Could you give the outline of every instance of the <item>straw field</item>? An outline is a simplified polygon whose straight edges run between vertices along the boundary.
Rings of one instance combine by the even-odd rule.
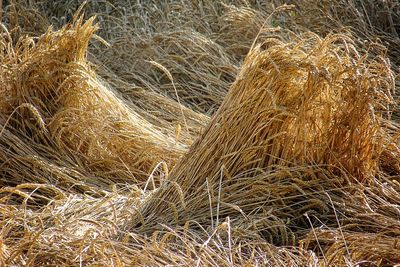
[[[395,0],[273,1],[217,0],[122,0],[82,1],[11,0],[0,2],[0,84],[0,266],[400,266],[400,113],[399,109],[400,71],[400,3]]]

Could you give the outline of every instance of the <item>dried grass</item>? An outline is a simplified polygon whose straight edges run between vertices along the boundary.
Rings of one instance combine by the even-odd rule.
[[[363,40],[370,42],[377,36],[395,40],[397,15],[393,12],[383,21],[374,16],[372,1],[364,2],[364,13],[359,13],[358,2],[335,1],[329,10],[320,9],[328,4],[322,1],[295,3],[295,7],[285,6],[276,9],[272,1],[264,4],[235,1],[147,1],[141,4],[131,1],[89,1],[83,9],[87,12],[86,19],[78,10],[81,1],[37,1],[5,4],[0,42],[0,83],[0,266],[163,266],[167,265],[206,266],[391,266],[399,264],[400,208],[400,172],[399,125],[391,115],[398,107],[396,92],[396,46],[391,43],[374,50],[363,44]],[[341,27],[354,23],[354,18],[362,18],[350,34]],[[304,21],[311,21],[310,29],[316,33],[304,33]],[[331,21],[336,22],[332,35],[325,27]],[[388,10],[395,10],[395,2],[384,2]],[[96,15],[101,29],[94,25],[92,15]],[[60,30],[47,29],[48,25],[56,25]]]
[[[116,177],[122,181],[146,181],[151,171],[160,161],[164,161],[171,167],[173,163],[184,151],[184,145],[175,141],[173,137],[167,135],[133,110],[106,84],[99,81],[86,60],[86,51],[89,39],[96,28],[90,19],[83,25],[80,18],[74,25],[67,26],[56,32],[49,31],[35,42],[30,38],[21,38],[13,49],[8,47],[1,60],[6,67],[1,78],[2,83],[7,85],[2,94],[8,100],[2,102],[2,116],[8,117],[4,127],[10,125],[16,131],[26,135],[38,143],[42,143],[51,138],[53,149],[67,152],[74,155],[87,170],[107,172],[113,172],[119,169],[129,172],[124,178],[118,173],[110,173],[108,178]],[[23,124],[19,124],[20,116],[37,118],[32,122],[22,120]],[[30,110],[31,115],[26,115],[25,110]],[[38,129],[42,136],[37,136]]]

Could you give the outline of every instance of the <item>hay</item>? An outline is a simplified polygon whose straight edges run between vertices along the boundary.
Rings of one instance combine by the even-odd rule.
[[[174,173],[180,179],[188,181],[197,181],[195,174],[199,173],[207,177],[215,177],[212,173],[224,166],[231,175],[250,168],[263,168],[267,166],[310,163],[331,165],[344,170],[362,181],[372,177],[377,167],[377,163],[374,159],[378,158],[382,149],[380,127],[380,116],[383,107],[387,106],[391,100],[390,93],[394,87],[392,75],[386,61],[380,64],[367,62],[362,58],[345,51],[336,48],[331,44],[339,40],[340,36],[330,36],[323,40],[317,39],[314,45],[304,41],[294,45],[274,44],[264,52],[259,47],[250,52],[236,80],[224,102],[198,142],[193,145],[187,159],[195,159],[196,162],[182,160]],[[224,144],[223,149],[216,145],[209,144]],[[346,49],[351,46],[344,40]],[[194,175],[189,169],[197,170]],[[185,186],[189,188],[197,184]],[[205,160],[199,162],[199,157]]]
[[[2,83],[7,84],[6,89],[2,93],[5,97],[1,104],[3,117],[10,116],[3,127],[12,126],[14,131],[24,132],[27,138],[31,137],[36,143],[43,143],[43,139],[50,138],[56,150],[66,151],[78,158],[81,163],[90,171],[114,172],[119,164],[119,169],[128,171],[129,175],[122,178],[120,173],[109,173],[109,179],[113,176],[122,181],[146,181],[149,175],[158,162],[164,161],[171,167],[173,163],[184,151],[184,145],[164,134],[160,130],[130,108],[124,102],[111,88],[97,80],[96,76],[86,61],[86,51],[89,39],[96,28],[90,20],[83,24],[78,20],[74,25],[67,26],[57,32],[49,31],[40,38],[36,43],[30,38],[21,38],[15,48],[7,47],[8,51],[2,56],[5,71],[1,76]],[[27,125],[19,125],[12,122],[18,116],[36,117],[34,121],[39,123],[38,127],[31,126],[28,119]],[[37,137],[36,129],[40,130],[46,137]],[[30,115],[24,113],[31,108]]]
[[[295,22],[301,27],[308,27],[309,30],[324,35],[334,32],[339,32],[348,31],[352,32],[359,48],[367,49],[371,42],[379,43],[385,47],[388,51],[388,55],[392,61],[393,66],[399,66],[398,56],[400,51],[398,45],[399,38],[400,12],[400,5],[398,1],[391,1],[373,0],[363,1],[345,0],[323,1],[304,1],[296,3],[297,11]]]
[[[130,221],[130,229],[150,233],[162,225],[181,225],[188,221],[195,221],[215,228],[227,218],[238,218],[231,228],[264,238],[275,245],[294,245],[313,229],[314,224],[330,227],[342,227],[339,222],[344,220],[347,225],[362,225],[367,222],[357,218],[367,211],[360,209],[349,214],[349,207],[371,201],[372,195],[363,201],[345,196],[369,188],[381,188],[377,181],[388,176],[379,172],[381,157],[386,148],[397,144],[382,125],[382,115],[392,101],[390,94],[394,86],[393,76],[387,61],[371,61],[352,52],[351,45],[343,36],[330,36],[322,40],[315,37],[293,44],[267,43],[264,51],[259,45],[248,55],[240,73],[219,110],[201,136],[171,172],[172,181],[164,183],[151,198],[142,203],[140,213]],[[378,215],[383,225],[362,230],[377,236],[387,234],[388,225],[398,225],[392,214]],[[363,254],[367,258],[376,261],[386,259],[375,254],[370,257]],[[398,200],[393,199],[395,214],[399,211]],[[354,251],[354,261],[362,258]],[[387,250],[387,244],[382,242],[382,251]],[[397,229],[392,235],[398,235]],[[392,203],[388,198],[385,203]]]
[[[324,10],[315,9],[323,1],[301,3],[275,8],[274,3],[245,3],[241,1],[144,1],[89,1],[85,7],[78,1],[38,1],[4,3],[0,56],[2,62],[0,78],[0,266],[160,266],[171,265],[204,266],[351,266],[367,264],[385,266],[399,264],[398,238],[400,234],[400,153],[399,126],[391,116],[398,107],[396,92],[396,46],[388,42],[389,54],[382,45],[370,50],[363,42],[377,36],[395,39],[397,14],[391,13],[392,22],[375,19],[370,0],[364,6],[366,13],[360,17],[359,6],[350,1],[335,1],[328,20]],[[355,18],[362,18],[350,34],[341,27],[352,23]],[[333,17],[337,34],[328,34],[326,25]],[[303,21],[313,21],[310,27],[316,34],[306,32]],[[395,10],[395,3],[388,1],[386,10]],[[298,17],[313,9],[313,17]],[[60,30],[47,29],[51,24]],[[92,15],[97,15],[97,26]]]
[[[368,54],[383,55],[390,59],[391,68],[397,76],[397,83],[399,79],[400,51],[398,43],[400,42],[399,34],[400,30],[400,5],[398,1],[391,1],[373,0],[363,1],[345,0],[323,1],[295,1],[296,8],[292,15],[287,21],[288,27],[295,29],[297,31],[310,30],[322,36],[325,36],[330,33],[341,33],[346,32],[352,35],[358,51],[368,51]],[[399,100],[399,86],[397,86],[395,97],[397,103],[393,110],[393,119],[399,122],[399,110],[398,106]]]

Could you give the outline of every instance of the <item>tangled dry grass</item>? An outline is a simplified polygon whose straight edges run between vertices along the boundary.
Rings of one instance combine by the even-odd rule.
[[[265,3],[241,1],[87,1],[35,1],[2,2],[0,46],[0,266],[7,266],[393,266],[400,263],[400,127],[398,123],[399,51],[399,4],[395,1],[372,0],[361,2],[352,0],[295,2],[271,1]]]

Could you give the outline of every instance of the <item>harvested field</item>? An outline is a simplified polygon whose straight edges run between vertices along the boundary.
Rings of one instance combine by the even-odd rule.
[[[142,1],[124,0],[88,1],[71,0],[65,1],[24,0],[20,1],[1,1],[0,58],[0,266],[400,266],[400,139],[399,108],[400,4],[395,0],[275,1],[192,1],[184,0]]]

